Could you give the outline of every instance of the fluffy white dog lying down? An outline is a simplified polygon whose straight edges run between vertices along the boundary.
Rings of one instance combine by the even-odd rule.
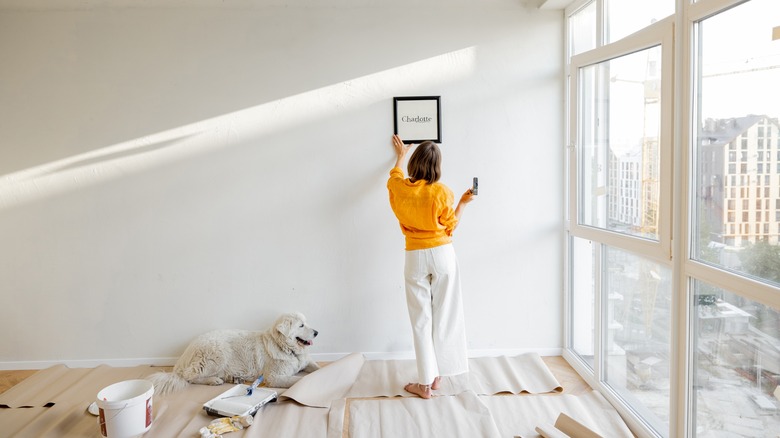
[[[176,363],[172,373],[161,372],[153,374],[149,378],[154,384],[156,394],[162,395],[180,390],[191,383],[198,384],[219,385],[239,379],[243,381],[252,381],[262,374],[267,387],[288,388],[300,379],[296,374],[301,371],[311,372],[320,369],[318,365],[310,359],[306,347],[311,345],[318,332],[306,324],[305,317],[299,313],[281,315],[271,328],[265,331],[253,331],[233,329],[225,329],[208,332],[194,339]]]

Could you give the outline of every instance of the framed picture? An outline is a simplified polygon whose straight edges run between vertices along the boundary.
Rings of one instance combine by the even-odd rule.
[[[404,143],[419,143],[428,140],[441,144],[441,129],[440,96],[418,96],[414,97],[394,97],[394,133],[400,136]]]

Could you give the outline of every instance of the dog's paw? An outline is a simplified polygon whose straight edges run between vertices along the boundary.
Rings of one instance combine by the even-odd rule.
[[[209,385],[216,386],[222,385],[224,383],[223,379],[222,379],[218,377],[212,377],[207,379],[204,383]]]

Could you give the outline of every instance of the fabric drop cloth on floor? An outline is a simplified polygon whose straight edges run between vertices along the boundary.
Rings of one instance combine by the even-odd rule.
[[[537,353],[530,353],[512,357],[474,358],[469,361],[470,371],[467,375],[445,378],[432,400],[423,400],[405,392],[402,386],[417,379],[415,361],[389,360],[367,361],[362,354],[352,353],[304,377],[290,389],[278,389],[280,400],[265,406],[256,414],[254,424],[244,430],[226,434],[225,438],[276,437],[424,437],[437,436],[458,437],[537,437],[534,428],[544,423],[553,423],[562,411],[609,437],[631,436],[621,418],[598,393],[592,392],[577,397],[559,393],[564,390]],[[100,437],[97,418],[85,411],[101,389],[119,381],[146,378],[160,369],[148,366],[117,368],[102,366],[92,369],[72,369],[59,365],[41,371],[0,395],[0,425],[5,437]],[[213,420],[202,409],[202,404],[224,392],[229,386],[189,385],[186,389],[174,394],[153,397],[154,420],[145,437],[199,437],[198,430]]]

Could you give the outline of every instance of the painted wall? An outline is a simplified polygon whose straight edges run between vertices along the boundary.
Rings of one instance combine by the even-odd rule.
[[[171,362],[195,335],[216,327],[264,329],[282,312],[301,311],[321,333],[311,352],[324,361],[352,351],[388,357],[411,357],[412,345],[403,289],[403,237],[388,204],[385,184],[394,159],[391,143],[393,96],[440,95],[442,100],[444,181],[458,195],[469,187],[472,176],[480,176],[480,196],[467,209],[454,238],[461,265],[469,344],[472,356],[525,351],[556,352],[562,345],[562,189],[563,159],[562,12],[543,11],[516,1],[404,2],[377,0],[364,8],[344,1],[334,6],[213,2],[134,8],[75,2],[78,7],[56,10],[43,7],[0,10],[0,315],[0,368],[31,368],[59,361],[74,365]]]

